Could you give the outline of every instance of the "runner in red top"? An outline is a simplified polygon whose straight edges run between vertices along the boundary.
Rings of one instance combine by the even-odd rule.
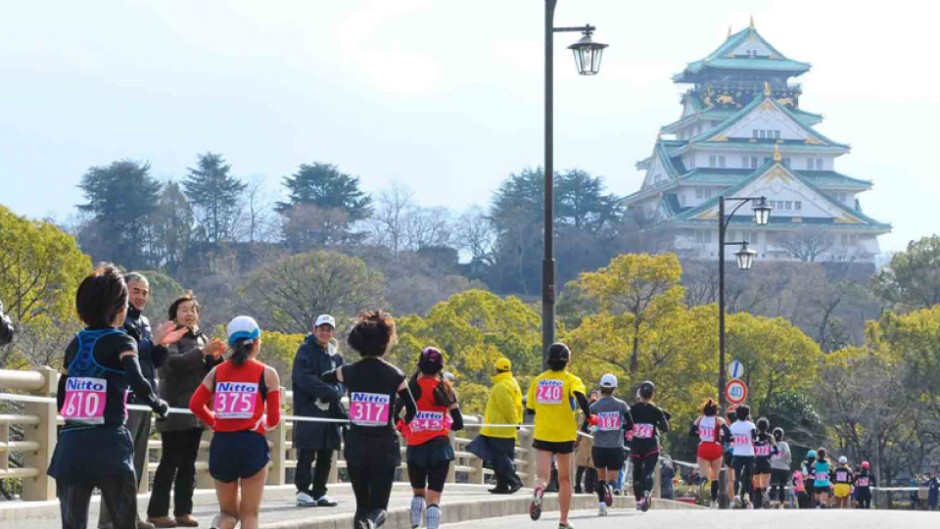
[[[443,354],[435,347],[426,347],[418,360],[418,371],[410,378],[409,389],[416,400],[417,414],[406,426],[402,420],[399,425],[407,441],[406,457],[409,477],[414,493],[411,508],[411,524],[414,529],[420,526],[422,514],[426,505],[426,529],[438,529],[441,518],[440,499],[450,466],[455,456],[449,437],[449,432],[462,430],[463,421],[456,394],[450,382],[443,377]]]
[[[247,316],[238,316],[230,322],[227,329],[231,356],[223,363],[215,367],[197,389],[190,402],[190,410],[215,431],[210,446],[209,470],[214,479],[221,512],[212,523],[212,527],[220,529],[233,529],[239,522],[242,529],[258,529],[258,519],[270,457],[269,448],[264,434],[277,426],[280,421],[280,382],[276,371],[256,359],[261,347],[261,331],[254,319]]]
[[[710,490],[711,496],[710,507],[714,509],[718,507],[717,502],[719,488],[718,475],[721,467],[724,450],[720,440],[730,438],[730,431],[723,418],[718,416],[719,406],[713,399],[709,398],[702,406],[702,415],[693,422],[690,432],[691,436],[700,439],[697,451],[697,461],[701,477],[710,483]]]

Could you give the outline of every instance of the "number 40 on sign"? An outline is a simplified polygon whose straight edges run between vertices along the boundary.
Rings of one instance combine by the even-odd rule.
[[[748,393],[747,385],[741,380],[737,379],[731,379],[726,385],[725,391],[728,402],[735,405],[740,404],[746,400]]]

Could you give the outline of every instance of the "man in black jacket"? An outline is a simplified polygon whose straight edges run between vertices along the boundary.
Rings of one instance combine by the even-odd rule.
[[[3,311],[3,305],[1,300],[0,303],[0,347],[8,344],[13,340],[14,328],[10,318]]]
[[[170,320],[151,331],[149,320],[141,314],[149,300],[150,292],[149,282],[146,277],[136,272],[130,272],[124,277],[129,293],[129,304],[123,330],[137,341],[138,357],[142,373],[152,387],[154,394],[158,394],[156,379],[157,370],[166,361],[167,353],[166,345],[177,342],[188,330],[184,327],[175,331],[175,324]],[[129,411],[126,424],[134,445],[134,464],[138,487],[141,479],[146,476],[147,446],[152,424],[152,414],[148,411]],[[98,529],[111,529],[113,526],[107,509],[100,510]],[[138,518],[137,529],[152,529],[153,525]],[[133,404],[140,403],[132,393],[127,402]]]
[[[293,364],[292,377],[294,411],[297,415],[334,419],[347,417],[340,400],[346,389],[341,384],[332,384],[322,381],[321,375],[342,365],[344,360],[338,353],[333,340],[336,328],[333,316],[323,314],[315,319],[313,331],[299,347]],[[293,446],[297,449],[298,459],[295,474],[295,485],[297,489],[297,505],[305,507],[331,507],[337,504],[326,495],[327,489],[326,484],[330,471],[333,452],[340,448],[340,425],[336,423],[296,421],[293,430]]]

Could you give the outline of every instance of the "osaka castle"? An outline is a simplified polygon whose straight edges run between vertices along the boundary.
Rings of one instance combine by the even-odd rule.
[[[859,196],[872,188],[872,181],[836,171],[836,159],[850,151],[850,147],[827,137],[815,129],[823,116],[800,108],[801,85],[790,81],[809,71],[811,65],[788,58],[758,33],[752,20],[748,28],[728,36],[725,42],[705,58],[688,64],[673,80],[689,87],[681,97],[682,113],[678,120],[662,127],[650,156],[636,164],[645,174],[641,189],[625,198],[625,204],[644,229],[658,228],[655,235],[669,238],[666,243],[683,258],[710,259],[718,256],[718,196],[764,196],[772,209],[769,224],[758,226],[748,204],[731,221],[725,236],[728,241],[747,241],[761,258],[783,260],[872,262],[879,251],[878,236],[890,232],[890,225],[865,215]]]

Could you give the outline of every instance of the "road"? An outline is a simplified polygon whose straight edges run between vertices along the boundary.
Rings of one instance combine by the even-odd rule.
[[[907,529],[940,529],[940,512],[917,512],[898,510],[735,510],[652,510],[642,513],[632,509],[611,509],[606,518],[597,517],[596,511],[574,511],[569,519],[576,529],[618,529],[631,528],[654,529],[714,529],[718,527],[742,528],[747,527],[800,529],[805,528],[824,527],[832,529],[879,529],[900,528]],[[538,522],[533,522],[526,516],[512,516],[451,524],[445,526],[450,529],[556,529],[559,520],[557,512],[546,512]]]

